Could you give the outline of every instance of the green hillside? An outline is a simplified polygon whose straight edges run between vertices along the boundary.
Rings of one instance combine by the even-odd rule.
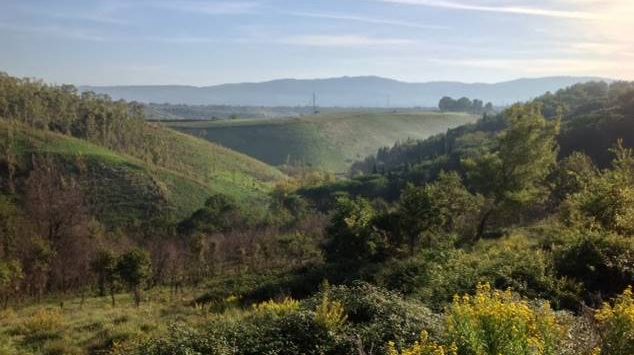
[[[449,128],[475,121],[475,116],[465,114],[424,112],[418,113],[331,113],[299,118],[275,120],[234,120],[230,121],[170,122],[165,124],[182,132],[209,140],[246,154],[273,165],[296,164],[319,168],[335,172],[345,172],[353,162],[374,153],[379,147],[390,145],[399,140],[422,139],[445,131]]]
[[[18,172],[27,177],[33,157],[49,156],[66,173],[77,177],[94,214],[107,225],[114,226],[125,224],[136,220],[168,215],[180,218],[187,216],[202,205],[207,197],[213,193],[227,194],[242,202],[260,201],[264,199],[272,183],[284,176],[278,170],[246,156],[215,145],[165,128],[148,125],[145,129],[144,135],[164,142],[163,150],[169,152],[153,162],[139,159],[129,155],[111,150],[80,139],[48,131],[38,130],[21,125],[0,121],[0,140],[7,143],[10,139],[17,154]]]

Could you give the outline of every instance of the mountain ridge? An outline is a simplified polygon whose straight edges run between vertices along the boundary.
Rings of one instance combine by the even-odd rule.
[[[148,103],[162,103],[200,105],[286,106],[304,106],[312,104],[312,94],[316,93],[318,106],[360,107],[412,107],[416,106],[435,107],[439,99],[443,96],[459,97],[464,96],[492,102],[496,105],[506,105],[519,101],[525,101],[549,91],[554,91],[579,83],[594,81],[613,81],[606,78],[587,76],[580,77],[570,76],[558,76],[535,78],[522,78],[494,83],[470,83],[450,81],[407,82],[376,76],[344,76],[344,77],[309,79],[278,79],[260,82],[231,83],[208,86],[166,85],[80,86],[80,91],[91,91],[109,95],[115,99],[131,100]]]

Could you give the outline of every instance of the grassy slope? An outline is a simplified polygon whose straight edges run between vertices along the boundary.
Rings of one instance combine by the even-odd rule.
[[[96,207],[96,211],[107,223],[115,225],[127,222],[133,218],[147,218],[169,209],[177,217],[184,217],[202,205],[207,196],[212,193],[225,193],[241,201],[262,201],[273,182],[284,176],[279,171],[254,159],[207,142],[167,129],[149,126],[147,134],[161,138],[165,143],[164,149],[169,152],[168,159],[152,163],[112,151],[79,139],[55,133],[13,126],[12,131],[17,143],[21,166],[26,169],[32,154],[49,153],[65,165],[65,169],[80,176],[82,187],[88,191],[87,196]],[[6,139],[10,128],[6,123],[0,122],[0,139]]]
[[[244,153],[273,165],[281,165],[287,163],[299,163],[336,172],[345,172],[353,162],[376,152],[378,148],[391,145],[400,140],[425,138],[438,133],[444,132],[449,128],[475,121],[476,116],[463,114],[423,112],[419,113],[332,113],[295,119],[215,121],[191,122],[170,122],[166,124],[185,133],[200,137]]]

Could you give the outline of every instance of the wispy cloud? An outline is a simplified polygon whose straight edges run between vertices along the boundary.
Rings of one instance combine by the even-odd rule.
[[[198,1],[167,1],[165,2],[160,2],[152,3],[154,6],[166,8],[173,10],[211,15],[222,15],[241,14],[252,13],[261,5],[255,1],[216,1],[212,2]]]
[[[506,71],[513,72],[522,75],[606,75],[616,72],[619,64],[610,58],[604,59],[551,58],[535,58],[521,59],[515,58],[477,59],[455,59],[457,60],[438,58],[440,59],[427,58],[426,61],[441,65],[482,69]]]
[[[419,23],[390,19],[386,19],[370,17],[340,14],[309,12],[284,12],[285,15],[310,18],[335,20],[344,21],[351,21],[372,24],[379,24],[409,28],[426,29],[447,29],[450,27],[446,26]]]
[[[50,36],[97,42],[102,42],[110,39],[106,37],[83,28],[72,28],[59,26],[55,25],[47,26],[18,25],[9,23],[0,23],[0,29],[16,33],[37,35],[40,36]]]
[[[473,4],[473,2],[469,3],[453,1],[435,0],[379,0],[386,3],[391,3],[411,5],[417,5],[440,8],[459,10],[486,12],[501,13],[535,16],[589,20],[595,20],[601,18],[598,14],[580,11],[572,11],[530,7],[499,5],[500,6]]]
[[[279,40],[280,43],[301,46],[324,47],[368,47],[391,46],[399,46],[412,44],[414,41],[408,39],[396,38],[378,38],[359,35],[302,35],[300,36],[292,36]]]

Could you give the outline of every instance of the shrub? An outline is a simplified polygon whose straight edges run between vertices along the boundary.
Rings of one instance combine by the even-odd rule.
[[[20,325],[18,332],[19,333],[25,336],[25,342],[37,342],[52,339],[60,338],[64,329],[64,322],[63,315],[57,310],[40,309]]]
[[[428,331],[434,336],[438,336],[440,327],[440,318],[418,302],[405,300],[397,294],[366,283],[358,282],[348,286],[335,286],[328,290],[328,297],[333,302],[339,302],[345,310],[347,317],[347,326],[340,330],[356,342],[355,349],[360,347],[367,353],[373,352],[382,353],[387,352],[386,345],[390,340],[398,347],[402,347],[417,340],[421,328]],[[316,309],[324,297],[319,294],[307,301],[307,307]]]
[[[317,307],[315,311],[315,322],[328,331],[334,332],[340,329],[345,325],[347,318],[344,307],[340,302],[331,300],[329,294],[329,289],[327,288],[323,291],[321,303]],[[328,287],[326,282],[326,287]]]
[[[567,282],[556,275],[549,255],[524,236],[519,235],[493,241],[482,240],[469,251],[459,250],[445,250],[439,255],[421,255],[422,260],[429,260],[425,266],[425,276],[417,276],[417,280],[422,282],[413,293],[434,309],[439,311],[452,300],[452,295],[468,293],[476,287],[478,283],[487,282],[499,289],[509,288],[525,297],[549,299],[557,308],[572,308],[579,303],[579,291],[574,284]]]
[[[387,354],[390,355],[457,355],[457,350],[455,345],[448,347],[443,346],[436,343],[429,338],[429,334],[424,330],[421,334],[420,339],[411,346],[399,352],[393,342],[388,343],[388,349]]]
[[[602,339],[602,344],[600,353],[608,355],[617,354],[634,354],[634,299],[631,287],[628,287],[616,300],[614,307],[606,303],[596,314],[595,317],[598,322]]]
[[[276,302],[272,300],[253,305],[253,309],[254,313],[260,316],[283,317],[295,312],[299,311],[299,302],[290,298],[286,298],[280,302]]]
[[[554,256],[554,263],[557,271],[560,275],[580,282],[589,294],[586,301],[593,304],[602,298],[615,296],[634,282],[634,239],[621,237],[617,235],[596,233],[591,233],[580,236],[576,235],[562,241],[560,246],[555,249]]]
[[[519,299],[512,292],[492,290],[488,284],[479,284],[475,296],[456,296],[447,311],[446,325],[449,343],[455,343],[459,354],[512,354],[516,355],[527,354],[555,354],[559,343],[563,337],[565,330],[547,304],[538,308],[530,306],[526,301]]]

